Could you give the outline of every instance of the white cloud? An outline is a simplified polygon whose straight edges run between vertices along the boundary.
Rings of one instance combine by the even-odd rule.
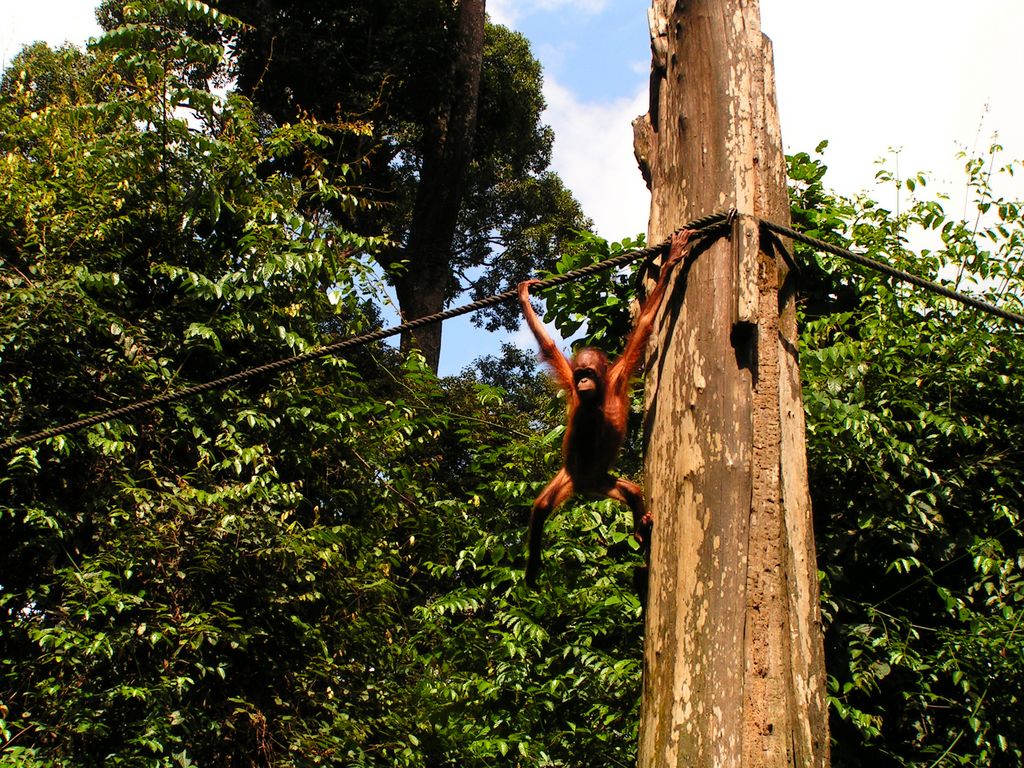
[[[516,22],[523,17],[538,12],[548,12],[568,9],[590,15],[594,15],[603,11],[608,4],[608,0],[490,0],[487,7],[487,11],[493,21],[514,28]]]
[[[647,111],[648,99],[646,87],[630,98],[601,102],[583,102],[549,76],[545,79],[544,94],[548,107],[543,119],[555,130],[555,141],[552,165],[583,206],[584,212],[594,220],[598,234],[614,240],[646,231],[649,212],[649,195],[632,152],[632,119]]]
[[[895,158],[889,147],[898,148],[901,175],[922,170],[935,172],[937,187],[962,198],[962,181],[954,154],[958,148],[985,150],[993,130],[997,128],[1011,158],[1024,152],[1024,105],[1019,98],[1019,77],[1024,65],[1024,49],[1017,40],[1024,17],[1024,5],[1018,0],[988,0],[969,7],[946,0],[863,0],[856,5],[787,0],[763,0],[762,13],[764,32],[773,40],[783,138],[788,151],[810,151],[820,139],[828,139],[826,183],[846,195],[865,189],[888,206],[895,202],[874,186],[875,161],[886,156],[892,169]]]
[[[539,10],[550,11],[557,10],[568,6],[576,10],[589,14],[596,14],[602,12],[608,4],[608,0],[533,0],[532,5],[536,6]]]
[[[521,15],[517,12],[519,5],[516,0],[491,0],[487,5],[487,12],[492,22],[514,28],[515,22]]]
[[[36,41],[45,41],[53,47],[68,42],[81,46],[91,37],[98,36],[101,31],[95,19],[94,3],[78,0],[34,0],[30,2],[16,2],[12,0],[3,0],[3,14],[0,14],[0,61],[5,67],[14,55],[18,53],[25,44]]]

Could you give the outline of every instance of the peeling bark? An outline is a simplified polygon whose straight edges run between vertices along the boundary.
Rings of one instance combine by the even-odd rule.
[[[648,601],[639,766],[824,766],[828,764],[823,655],[796,350],[795,294],[783,260],[766,243],[741,270],[733,244],[721,239],[700,256],[676,287],[659,324],[658,353],[648,364],[646,486],[655,523]],[[641,119],[643,152],[652,191],[650,242],[658,242],[682,222],[728,208],[783,222],[788,220],[785,167],[775,102],[770,43],[761,34],[757,0],[655,0],[654,16],[667,18],[667,60],[662,79],[652,90],[651,119]],[[753,322],[738,322],[753,311]]]

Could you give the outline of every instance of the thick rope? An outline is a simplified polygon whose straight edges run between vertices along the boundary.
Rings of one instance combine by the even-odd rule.
[[[985,301],[953,290],[945,286],[852,251],[809,236],[788,227],[762,220],[760,225],[770,231],[803,243],[816,249],[830,253],[843,259],[882,273],[902,282],[908,283],[1003,319],[1019,324],[1024,325],[1024,315],[1007,310]]]
[[[0,444],[0,450],[14,449],[80,429],[127,416],[219,388],[226,388],[258,376],[279,371],[334,354],[511,300],[518,298],[517,289],[512,290],[388,328],[344,339],[322,347],[206,382],[177,390],[45,430],[6,440]],[[767,230],[852,262],[1009,321],[1024,325],[1024,315],[1007,310],[977,298],[954,291],[940,284],[854,252],[809,236],[791,228],[761,219],[760,225]],[[570,272],[541,280],[535,286],[540,289],[558,285],[625,264],[640,258],[650,258],[665,250],[671,244],[671,237],[655,245],[621,254]],[[728,231],[734,212],[712,214],[692,221],[677,231],[688,229],[705,238],[723,234]]]
[[[58,426],[6,440],[0,446],[0,450],[16,449],[43,440],[52,438],[80,429],[131,415],[216,389],[227,388],[252,378],[294,367],[311,361],[392,336],[518,298],[517,290],[513,289],[471,303],[385,329],[343,339],[319,348],[209,381],[170,392]],[[558,285],[625,264],[640,258],[651,258],[666,249],[672,242],[669,238],[657,244],[643,249],[630,251],[567,273],[546,278],[535,285],[540,289]],[[729,213],[717,213],[694,220],[681,229],[689,229],[704,237],[721,234],[730,218]]]

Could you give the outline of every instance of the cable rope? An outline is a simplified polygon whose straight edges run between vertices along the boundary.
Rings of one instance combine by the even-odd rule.
[[[885,274],[902,282],[908,283],[1003,319],[1019,324],[1024,325],[1024,315],[1007,310],[985,301],[953,290],[938,283],[905,271],[855,252],[809,236],[791,228],[768,221],[760,220],[761,226],[770,231],[803,243],[816,249],[830,253],[846,260]]]
[[[205,382],[169,392],[71,422],[22,436],[8,439],[0,444],[0,450],[16,449],[43,440],[52,438],[80,429],[132,415],[212,390],[231,387],[249,379],[270,373],[274,373],[379,340],[518,298],[518,290],[512,289],[452,309],[406,322],[399,325],[351,337],[287,358],[281,359]],[[651,258],[670,246],[671,237],[657,244],[641,249],[629,251],[567,273],[546,278],[535,286],[540,289],[555,286],[628,263],[639,258]],[[705,237],[721,233],[732,218],[731,213],[716,213],[695,220],[680,228],[692,230]]]
[[[58,426],[2,441],[0,450],[15,449],[76,430],[131,415],[216,389],[230,387],[255,377],[284,370],[317,359],[456,317],[517,298],[518,290],[512,289],[452,309],[406,322],[396,326],[346,338],[306,352],[133,403]],[[809,236],[794,229],[770,221],[759,220],[764,229],[823,251],[987,313],[1024,326],[1024,315],[1010,311],[858,253]],[[539,289],[555,286],[628,263],[640,258],[651,258],[666,249],[671,243],[671,237],[655,245],[626,252],[576,270],[543,279],[536,284]],[[693,220],[678,230],[691,230],[703,238],[722,235],[730,228],[736,211],[716,213]]]

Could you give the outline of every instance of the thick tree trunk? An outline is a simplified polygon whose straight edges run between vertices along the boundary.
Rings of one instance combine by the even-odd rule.
[[[758,238],[757,227],[742,218],[731,241],[722,239],[700,255],[665,306],[656,359],[648,364],[646,482],[654,529],[647,616],[639,767],[760,766],[826,766],[829,760],[821,625],[804,445],[804,424],[799,380],[793,282],[778,254]],[[781,222],[789,221],[784,165],[775,99],[770,44],[761,34],[757,0],[654,0],[652,23],[655,56],[651,111],[636,122],[637,157],[652,188],[650,242],[657,242],[686,220],[728,208]]]
[[[471,161],[482,67],[485,24],[485,0],[457,0],[457,40],[449,80],[450,99],[438,108],[434,121],[427,127],[423,161],[406,251],[411,259],[407,272],[396,279],[396,289],[404,320],[410,320],[442,311],[454,279],[450,270],[451,249],[467,172]],[[441,324],[434,324],[402,337],[402,348],[407,351],[411,345],[418,347],[435,373],[439,364],[442,331]]]

